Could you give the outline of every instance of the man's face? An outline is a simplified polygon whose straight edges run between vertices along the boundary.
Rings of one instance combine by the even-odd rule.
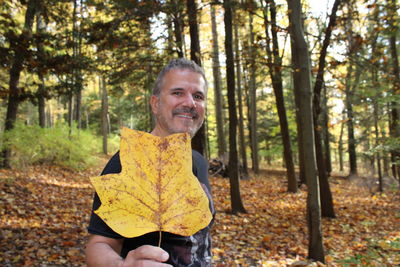
[[[201,74],[185,69],[173,69],[166,74],[162,82],[161,91],[159,96],[152,96],[150,103],[154,114],[156,118],[156,125],[152,133],[158,136],[164,137],[171,134],[187,132],[193,137],[204,121],[206,100],[205,81]]]

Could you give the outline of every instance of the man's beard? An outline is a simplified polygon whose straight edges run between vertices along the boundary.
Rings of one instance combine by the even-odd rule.
[[[188,132],[190,135],[192,139],[194,136],[201,127],[204,121],[198,122],[195,121],[199,119],[199,115],[197,111],[193,108],[189,108],[185,107],[182,108],[178,108],[173,110],[172,112],[172,116],[174,117],[178,115],[183,113],[190,114],[192,117],[193,124],[192,127],[188,127],[188,131],[183,131],[169,126],[167,122],[167,121],[163,115],[157,116],[157,120],[158,120],[164,124],[165,124],[171,134],[176,133]]]

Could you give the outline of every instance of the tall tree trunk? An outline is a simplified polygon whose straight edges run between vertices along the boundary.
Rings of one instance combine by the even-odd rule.
[[[392,96],[400,96],[400,71],[399,62],[396,44],[397,42],[397,38],[398,26],[395,22],[397,18],[397,9],[398,11],[396,0],[387,0],[388,9],[389,15],[389,23],[391,30],[391,34],[389,40],[390,44],[390,48],[392,63],[393,84],[392,89]],[[400,138],[400,134],[399,113],[400,113],[399,104],[395,102],[391,102],[391,113],[390,136],[393,138]],[[398,178],[400,188],[400,151],[396,150],[391,151],[392,165],[392,170],[393,176]]]
[[[341,0],[335,0],[330,17],[328,25],[325,32],[325,38],[322,45],[318,65],[318,69],[313,91],[314,92],[313,99],[313,114],[315,146],[319,180],[321,199],[322,216],[327,217],[334,218],[335,214],[333,204],[332,196],[328,180],[328,173],[326,169],[326,157],[325,159],[322,143],[321,130],[328,125],[323,125],[320,123],[321,109],[321,93],[324,82],[324,74],[326,59],[327,49],[330,43],[331,34],[336,24],[336,14]]]
[[[296,178],[291,145],[291,139],[290,137],[283,92],[282,70],[282,61],[279,52],[279,46],[277,30],[276,15],[276,8],[275,1],[270,1],[270,10],[271,20],[268,24],[267,11],[267,2],[264,8],[264,24],[267,41],[267,56],[269,71],[272,82],[278,113],[280,126],[280,130],[282,138],[282,142],[284,149],[284,161],[287,173],[288,185],[288,191],[295,193],[297,192],[298,184]],[[268,29],[268,25],[271,25],[272,45],[272,52],[271,49],[271,42]]]
[[[81,55],[81,50],[82,42],[81,29],[80,24],[78,20],[78,5],[81,9],[80,13],[82,13],[82,0],[80,0],[80,4],[78,4],[78,0],[74,0],[73,19],[73,27],[72,31],[73,39],[72,37],[73,43],[73,55],[75,62],[79,62]],[[74,119],[77,124],[77,128],[80,129],[82,125],[81,124],[81,116],[82,88],[82,75],[81,68],[79,65],[73,72],[73,85],[75,97]]]
[[[246,212],[241,199],[240,192],[239,173],[238,158],[236,138],[237,130],[237,116],[236,112],[235,89],[235,82],[234,59],[232,47],[233,42],[232,31],[232,8],[230,0],[224,0],[224,6],[225,12],[224,16],[225,30],[225,41],[226,63],[226,71],[228,95],[229,115],[229,160],[228,173],[230,181],[230,187],[231,203],[232,213]]]
[[[46,127],[46,120],[45,103],[46,105],[45,98],[46,91],[45,88],[45,82],[43,72],[43,68],[39,67],[37,72],[38,76],[40,82],[39,82],[37,94],[38,106],[38,110],[39,126],[42,128]],[[36,14],[36,30],[38,34],[43,35],[45,31],[46,25],[43,18],[42,9],[41,7]],[[36,44],[38,56],[42,62],[45,60],[45,54],[43,49],[43,45],[42,38],[37,38]]]
[[[351,62],[349,62],[348,73],[347,72],[346,83],[346,88],[345,92],[346,98],[345,104],[346,102],[347,118],[348,141],[348,149],[349,157],[350,171],[349,175],[357,175],[357,167],[356,146],[356,142],[354,132],[354,119],[352,103],[353,93],[352,91],[351,80],[352,71],[353,67]]]
[[[344,128],[345,122],[343,118],[341,125],[339,137],[338,151],[339,157],[339,171],[344,171],[343,156],[343,140]],[[343,112],[343,116],[344,118],[344,113]]]
[[[200,66],[201,66],[201,57],[200,49],[199,34],[197,20],[197,5],[195,0],[187,0],[187,11],[189,20],[190,38],[191,42],[190,49],[190,58]],[[192,148],[202,154],[206,156],[206,138],[205,125],[203,124],[195,135],[192,139]]]
[[[357,69],[356,71],[354,81],[352,81],[353,71],[353,63],[351,59],[356,57],[358,47],[355,43],[355,38],[351,29],[352,25],[351,19],[352,9],[353,11],[352,3],[348,3],[349,10],[348,13],[348,21],[346,22],[346,26],[348,34],[348,54],[349,64],[347,70],[345,89],[345,104],[347,112],[348,143],[349,162],[350,168],[350,172],[348,176],[357,175],[357,167],[356,146],[356,142],[354,132],[354,117],[352,103],[353,105],[353,91],[356,87],[358,78]]]
[[[241,76],[242,78],[241,67],[239,48],[239,36],[237,23],[234,23],[233,28],[234,26],[234,32],[235,56],[236,66],[237,88],[238,96],[237,103],[238,101],[239,121],[239,144],[240,152],[242,167],[242,177],[248,177],[248,168],[246,151],[246,147],[244,129],[243,101],[242,94],[242,83]],[[237,20],[237,14],[235,11],[236,16],[235,20]]]
[[[101,117],[102,134],[103,138],[103,153],[107,155],[108,153],[108,134],[109,130],[108,115],[108,96],[105,79],[104,76],[100,76],[99,79],[101,91],[102,92],[101,111],[102,116]]]
[[[73,92],[71,88],[70,87],[70,92],[69,90],[67,97],[68,95],[68,109],[67,120],[69,128],[72,129],[73,117]]]
[[[324,128],[323,126],[324,151],[324,155],[326,171],[329,177],[332,170],[331,152],[330,143],[329,122],[329,118],[328,105],[327,103],[328,99],[326,90],[326,86],[324,85],[323,106],[323,113],[322,111],[323,118],[323,122]]]
[[[257,88],[256,83],[256,67],[255,60],[256,54],[254,41],[253,22],[253,15],[251,10],[249,13],[249,29],[250,41],[249,39],[250,45],[249,51],[250,57],[250,89],[249,87],[250,95],[250,126],[251,130],[250,132],[251,136],[250,140],[251,144],[252,165],[252,169],[257,175],[259,172],[259,165],[258,146],[258,142],[257,119],[257,113],[256,104],[257,100],[256,95]],[[250,2],[253,4],[253,1]]]
[[[212,28],[213,50],[213,54],[212,58],[213,66],[214,88],[215,105],[215,109],[217,129],[218,157],[222,158],[227,151],[226,146],[224,131],[224,120],[225,122],[223,110],[221,79],[219,59],[218,33],[217,30],[215,12],[215,7],[211,4],[211,16]]]
[[[23,64],[27,56],[29,45],[29,41],[32,37],[32,31],[33,23],[35,15],[37,8],[40,3],[40,0],[29,0],[27,4],[27,9],[25,15],[25,20],[24,27],[21,34],[19,39],[23,40],[22,43],[16,43],[11,49],[15,51],[14,56],[10,70],[9,79],[9,91],[6,114],[4,131],[8,131],[14,128],[14,125],[17,117],[18,109],[19,105],[22,100],[24,93],[23,88],[19,88],[18,86],[21,72],[23,68]],[[2,150],[3,158],[2,167],[10,168],[10,162],[11,150],[7,147]]]
[[[378,114],[378,106],[377,99],[374,99],[373,102],[374,123],[375,137],[375,146],[377,147],[379,144],[379,132],[378,119],[379,121]],[[381,160],[380,153],[378,150],[376,153],[377,166],[378,170],[379,192],[383,192],[383,178],[382,173]]]
[[[296,107],[299,109],[300,116],[299,120],[301,124],[300,128],[303,134],[302,144],[304,152],[305,170],[308,190],[307,205],[307,217],[309,233],[309,243],[308,256],[312,259],[324,262],[324,250],[322,241],[321,218],[319,188],[316,170],[316,159],[314,141],[313,115],[312,102],[310,61],[307,44],[304,37],[304,33],[302,28],[301,7],[300,0],[288,0],[289,16],[291,40],[292,61],[294,86],[295,90],[295,96],[298,100],[299,106]]]
[[[179,58],[185,57],[184,56],[184,49],[183,28],[183,9],[181,1],[173,0],[172,1],[172,5],[174,9],[172,16],[173,16],[174,33],[176,45],[176,51]]]

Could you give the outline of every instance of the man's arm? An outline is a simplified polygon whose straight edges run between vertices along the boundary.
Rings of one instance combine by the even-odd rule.
[[[164,250],[158,247],[147,245],[142,246],[134,250],[130,251],[125,259],[119,256],[121,249],[122,249],[123,239],[115,239],[97,235],[91,235],[88,242],[85,250],[87,263],[89,267],[93,266],[100,267],[104,266],[111,267],[146,266],[171,266],[163,263],[161,263],[168,260],[169,256]]]

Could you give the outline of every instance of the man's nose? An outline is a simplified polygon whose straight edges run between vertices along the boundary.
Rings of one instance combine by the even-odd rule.
[[[188,107],[192,108],[196,106],[196,103],[194,98],[191,94],[187,94],[185,97],[184,101],[184,105]]]

